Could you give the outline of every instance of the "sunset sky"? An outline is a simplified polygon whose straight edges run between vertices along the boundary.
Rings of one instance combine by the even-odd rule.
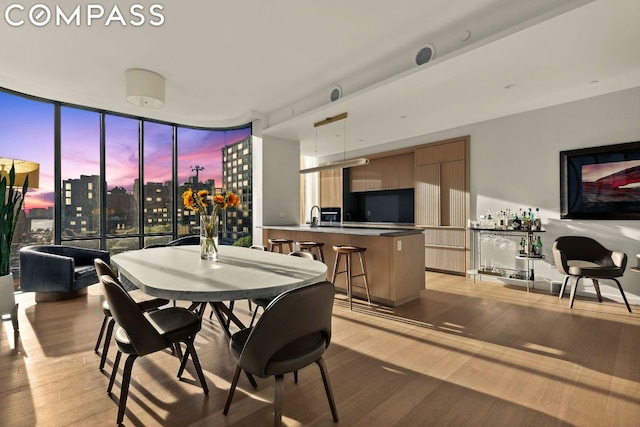
[[[0,157],[23,159],[40,163],[40,188],[28,190],[26,204],[26,210],[37,207],[52,207],[54,203],[54,104],[30,99],[0,91]],[[100,175],[100,113],[63,106],[61,110],[62,162],[62,179],[78,178],[82,175]],[[200,182],[213,178],[218,186],[222,183],[221,148],[250,136],[250,128],[226,131],[193,129],[180,127],[178,131],[178,180],[180,185],[194,174],[190,168],[197,166],[205,168],[199,174]],[[105,119],[105,154],[107,189],[117,186],[131,190],[138,175],[139,156],[138,147],[138,120],[109,114]],[[171,180],[172,151],[172,126],[151,122],[144,122],[144,173],[143,182],[165,182]]]

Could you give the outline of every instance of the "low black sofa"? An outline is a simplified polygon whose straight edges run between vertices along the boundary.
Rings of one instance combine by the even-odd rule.
[[[25,292],[37,292],[36,301],[53,301],[75,297],[87,293],[87,287],[98,282],[94,262],[94,258],[99,258],[109,264],[109,253],[105,251],[59,245],[34,245],[20,248],[20,289]]]

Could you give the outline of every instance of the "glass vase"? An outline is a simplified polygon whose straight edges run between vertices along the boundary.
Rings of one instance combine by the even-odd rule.
[[[219,226],[219,222],[216,215],[200,215],[200,259],[218,261],[218,248]]]

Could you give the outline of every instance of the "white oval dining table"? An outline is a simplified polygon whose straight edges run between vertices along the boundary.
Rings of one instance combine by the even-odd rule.
[[[220,320],[220,311],[241,327],[241,323],[222,302],[246,299],[272,298],[288,290],[326,280],[327,266],[322,262],[270,252],[234,246],[219,245],[219,259],[215,261],[201,259],[199,255],[200,247],[196,246],[171,246],[134,250],[120,253],[111,257],[111,262],[121,274],[148,295],[174,300],[190,301],[204,307],[204,303],[211,303]]]

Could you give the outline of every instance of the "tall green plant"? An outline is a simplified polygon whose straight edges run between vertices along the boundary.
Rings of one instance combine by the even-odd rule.
[[[15,165],[12,164],[7,181],[7,177],[3,175],[0,181],[0,276],[10,274],[10,254],[11,246],[15,229],[22,206],[28,187],[28,175],[26,178],[21,193],[14,189],[15,183]]]

